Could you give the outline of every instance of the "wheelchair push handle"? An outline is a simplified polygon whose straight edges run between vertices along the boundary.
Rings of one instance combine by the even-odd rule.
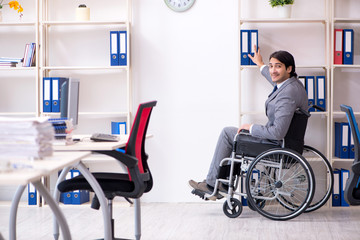
[[[320,111],[324,112],[325,110],[326,109],[322,107],[314,104],[310,104],[312,105],[309,105],[309,109],[312,108],[314,108]]]
[[[325,108],[319,106],[314,104],[310,104],[308,107],[307,111],[301,108],[297,108],[296,111],[298,113],[300,113],[306,115],[308,117],[312,116],[311,115],[309,110],[312,108],[316,109],[323,112],[325,111]]]

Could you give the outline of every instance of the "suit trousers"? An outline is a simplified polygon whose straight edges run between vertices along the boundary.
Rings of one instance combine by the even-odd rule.
[[[206,180],[207,184],[211,186],[215,186],[215,183],[219,169],[219,165],[222,160],[231,156],[232,149],[233,147],[233,143],[235,135],[237,134],[238,128],[234,127],[224,127],[219,137],[215,150],[211,164],[208,173]]]

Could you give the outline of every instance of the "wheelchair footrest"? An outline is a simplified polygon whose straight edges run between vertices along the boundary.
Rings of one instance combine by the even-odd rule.
[[[195,189],[193,189],[191,193],[200,197],[201,199],[208,200],[205,196],[205,193],[203,191]]]
[[[195,189],[193,189],[191,193],[200,197],[200,198],[206,200],[204,201],[210,200],[215,201],[215,200],[223,198],[223,196],[222,195],[218,193],[213,196],[208,198],[208,197],[204,196],[207,194],[212,195],[211,193],[207,193],[201,190]]]

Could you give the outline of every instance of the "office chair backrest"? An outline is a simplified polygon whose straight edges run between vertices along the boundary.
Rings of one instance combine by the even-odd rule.
[[[360,187],[358,183],[360,175],[360,166],[359,153],[360,149],[359,144],[359,138],[360,136],[358,127],[353,111],[351,107],[346,105],[340,105],[340,109],[345,112],[349,123],[354,142],[355,158],[352,165],[349,178],[346,183],[344,193],[344,197],[347,203],[351,205],[360,205]]]
[[[296,151],[302,155],[304,143],[304,138],[306,130],[307,124],[308,119],[310,115],[309,113],[303,110],[299,109],[298,108],[295,112],[284,140],[286,149],[287,148],[289,148]]]
[[[140,173],[149,172],[150,176],[150,180],[147,184],[146,192],[150,191],[152,187],[152,179],[149,167],[148,168],[147,160],[148,156],[145,152],[145,142],[147,129],[152,109],[156,105],[157,101],[153,101],[151,102],[143,103],[139,105],[135,118],[125,150],[125,153],[135,157],[138,159],[138,166]],[[129,176],[130,178],[130,173]]]
[[[359,146],[360,141],[359,139],[360,135],[358,125],[356,121],[356,119],[353,112],[352,107],[345,105],[340,105],[340,109],[345,112],[349,123],[354,142],[355,150],[355,160],[358,160],[359,154],[358,150],[359,151],[360,150],[358,146]]]

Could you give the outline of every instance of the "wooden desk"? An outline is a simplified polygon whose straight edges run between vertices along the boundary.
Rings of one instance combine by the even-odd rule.
[[[19,186],[13,199],[10,212],[9,231],[9,239],[12,240],[16,239],[16,218],[18,206],[21,197],[28,183],[32,183],[49,205],[61,227],[65,239],[71,239],[71,236],[68,225],[63,214],[58,205],[51,196],[47,189],[46,189],[41,182],[42,176],[47,176],[64,168],[64,167],[78,163],[81,159],[90,155],[90,151],[86,151],[82,152],[55,152],[52,157],[48,157],[41,160],[26,161],[26,164],[33,168],[19,169],[15,169],[11,171],[0,173],[0,185],[19,185]]]
[[[75,142],[74,144],[68,145],[54,145],[53,147],[55,151],[103,151],[107,151],[116,150],[114,149],[125,147],[128,140],[128,135],[120,135],[120,140],[117,142],[95,142],[91,140],[90,139],[90,135],[76,135],[72,138],[78,138],[82,141]]]

